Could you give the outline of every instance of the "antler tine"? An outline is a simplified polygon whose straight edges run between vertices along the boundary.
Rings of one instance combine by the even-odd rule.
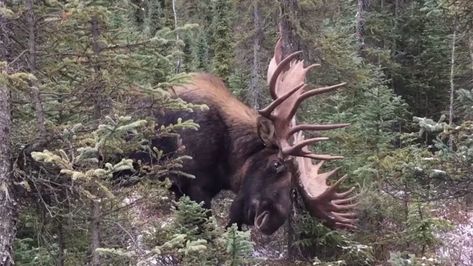
[[[319,179],[325,181],[323,182],[327,182],[328,178],[332,176],[337,173],[340,169],[340,167],[338,167],[328,172],[323,173],[318,176]]]
[[[282,96],[278,98],[272,102],[266,107],[265,108],[258,111],[260,115],[270,118],[271,116],[271,114],[274,110],[276,108],[283,102],[297,91],[303,87],[306,84],[302,83],[301,84],[297,86],[293,89]]]
[[[353,192],[355,188],[356,187],[353,187],[348,190],[344,192],[340,193],[338,193],[336,194],[337,198],[342,199],[351,194],[351,192]]]
[[[313,96],[320,94],[322,94],[328,92],[333,91],[347,84],[346,82],[341,82],[343,83],[335,84],[337,85],[328,86],[320,88],[312,89],[308,91],[303,93],[300,97],[301,101]]]
[[[344,197],[340,199],[333,200],[332,202],[339,205],[343,204],[347,204],[350,203],[350,204],[349,206],[353,206],[353,207],[358,205],[357,203],[353,204],[351,204],[351,203],[355,201],[359,196],[360,195],[353,195],[355,196],[347,197],[349,198]],[[346,192],[350,191],[350,194],[353,190],[354,189],[350,189]],[[338,193],[336,194],[340,194],[342,193]]]
[[[267,84],[271,83],[270,82],[270,80],[273,75],[275,70],[280,62],[282,58],[282,42],[281,38],[279,38],[276,43],[274,50],[274,54],[272,59],[271,59],[268,67],[267,76]]]
[[[307,153],[301,153],[300,155],[296,155],[294,156],[298,156],[311,159],[320,160],[324,160],[326,161],[331,160],[336,160],[345,158],[342,156],[335,156],[323,154]]]
[[[350,212],[346,213],[338,212],[331,212],[334,214],[340,217],[347,218],[356,218],[357,214],[356,216],[356,213]],[[355,220],[357,219],[352,219]]]
[[[334,189],[339,186],[342,182],[346,180],[348,177],[349,176],[345,175],[343,176],[335,182],[336,183],[331,186],[333,189]]]
[[[312,89],[308,91],[305,92],[299,96],[293,105],[291,110],[289,114],[289,117],[293,117],[301,103],[306,99],[316,95],[322,94],[328,92],[333,91],[347,84],[345,82],[334,85],[320,88]]]
[[[322,141],[329,140],[329,138],[325,137],[318,137],[305,140],[300,130],[295,136],[293,145],[286,146],[282,147],[282,153],[286,155],[290,155],[298,157],[302,157],[324,161],[329,160],[343,159],[343,156],[335,156],[323,154],[316,154],[311,152],[307,150],[307,146],[314,143]],[[320,168],[321,164],[318,166]],[[318,172],[318,167],[317,169]]]
[[[297,125],[291,128],[289,132],[289,136],[291,136],[298,132],[305,130],[314,131],[322,131],[335,129],[342,128],[346,127],[350,125],[349,123],[344,123],[342,124],[329,124],[325,125],[317,124],[305,124]]]
[[[295,162],[299,165],[300,174],[298,180],[299,187],[303,198],[310,213],[314,216],[321,218],[325,224],[331,227],[336,227],[346,229],[355,229],[356,219],[357,214],[352,211],[357,205],[355,202],[357,196],[352,196],[354,187],[344,192],[340,193],[336,191],[341,183],[347,179],[346,174],[341,178],[331,185],[327,185],[328,178],[335,175],[338,172],[339,168],[323,173],[319,173],[324,160],[314,165],[310,158],[297,157]],[[295,135],[295,141],[301,142],[304,140],[302,131]],[[305,152],[301,148],[300,152]]]
[[[289,55],[285,58],[278,64],[271,77],[268,84],[270,89],[270,93],[273,99],[277,99],[276,86],[277,81],[279,76],[284,69],[290,64],[292,60],[300,54],[302,53],[300,50]]]
[[[293,146],[285,147],[281,150],[283,154],[292,155],[299,152],[300,151],[306,146],[322,141],[329,140],[329,138],[327,137],[315,137],[317,138],[306,139],[292,145]]]

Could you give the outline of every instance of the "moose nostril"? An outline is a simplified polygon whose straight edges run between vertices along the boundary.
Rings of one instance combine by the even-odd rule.
[[[259,207],[262,209],[267,209],[270,205],[270,201],[268,200],[262,200]]]

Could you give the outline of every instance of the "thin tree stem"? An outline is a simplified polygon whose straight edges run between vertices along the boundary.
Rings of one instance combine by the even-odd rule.
[[[179,41],[180,39],[178,31],[177,33],[178,22],[177,17],[176,0],[172,0],[172,5],[174,21],[174,29],[176,32],[176,40]],[[181,60],[180,56],[177,56],[176,67],[176,73],[179,73],[180,71]]]
[[[37,65],[36,30],[36,19],[34,11],[34,0],[26,0],[27,10],[28,44],[28,50],[29,54],[28,59],[29,71],[33,74],[37,74]],[[31,97],[36,118],[37,131],[37,140],[43,141],[46,135],[45,116],[39,87],[38,82],[35,80],[30,82]]]
[[[449,125],[452,125],[453,121],[454,111],[453,104],[454,106],[454,98],[455,86],[454,82],[455,72],[455,57],[456,47],[457,27],[457,22],[455,17],[453,28],[452,42],[451,49],[451,58],[450,79],[450,94],[449,115]]]

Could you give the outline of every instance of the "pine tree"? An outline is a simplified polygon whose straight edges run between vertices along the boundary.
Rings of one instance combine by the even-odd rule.
[[[212,10],[213,18],[211,26],[212,40],[211,47],[213,54],[212,65],[213,73],[222,78],[227,83],[231,73],[232,62],[233,56],[233,51],[232,46],[233,42],[231,32],[231,26],[232,6],[229,0],[217,0],[213,1]]]
[[[191,110],[197,107],[172,97],[163,89],[183,81],[185,76],[177,76],[173,73],[175,55],[169,53],[169,49],[176,41],[174,32],[165,28],[149,37],[141,31],[137,32],[124,3],[115,5],[107,1],[88,3],[71,1],[64,5],[53,2],[32,4],[26,10],[20,5],[12,5],[12,10],[18,11],[14,32],[25,45],[32,44],[35,65],[25,63],[22,67],[34,70],[37,77],[28,76],[15,82],[14,99],[21,100],[30,98],[30,88],[36,86],[44,108],[45,142],[38,139],[25,129],[39,116],[35,105],[12,105],[15,123],[12,127],[15,147],[26,146],[25,151],[14,150],[15,154],[26,154],[15,170],[22,179],[21,183],[25,189],[34,191],[25,202],[41,202],[37,211],[24,205],[24,210],[41,217],[45,232],[23,233],[29,231],[25,220],[20,220],[18,246],[24,248],[20,243],[30,245],[26,238],[39,238],[38,251],[49,250],[52,257],[57,256],[62,263],[82,264],[89,263],[97,265],[104,263],[97,248],[112,242],[124,244],[111,235],[103,232],[107,226],[116,228],[116,224],[106,224],[104,207],[115,206],[124,195],[113,190],[110,176],[117,171],[131,170],[130,160],[120,160],[132,151],[145,148],[138,143],[156,136],[155,124],[150,121],[142,132],[149,135],[137,135],[135,141],[125,141],[146,119],[152,121],[156,113],[154,106],[161,106],[159,112],[166,110]],[[155,166],[135,178],[160,177],[172,171],[179,174],[179,168],[185,157],[179,157]],[[159,125],[164,134],[169,134],[181,128],[196,128],[195,123],[179,120],[169,127]],[[73,237],[77,242],[64,241],[69,236],[77,236],[77,229],[89,226],[90,238]],[[32,32],[37,36],[29,39],[20,29],[32,24],[30,13],[34,12],[35,26]],[[9,52],[21,62],[21,43],[9,48]],[[81,217],[91,217],[91,224],[87,225]],[[33,150],[33,158],[45,164],[35,163],[28,155]],[[158,151],[152,151],[157,157],[162,156]],[[21,215],[21,219],[28,219],[29,215]],[[92,259],[86,257],[87,248]],[[85,212],[92,206],[92,213]],[[66,254],[72,248],[78,250]],[[61,232],[58,237],[52,232]]]
[[[253,248],[253,242],[249,241],[250,237],[249,231],[244,232],[238,230],[235,224],[228,228],[224,236],[227,240],[226,241],[226,250],[229,255],[226,265],[232,265],[230,266],[239,265],[244,265],[248,263],[249,256]]]

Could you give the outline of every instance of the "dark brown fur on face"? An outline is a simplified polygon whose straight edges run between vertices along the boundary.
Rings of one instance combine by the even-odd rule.
[[[180,133],[182,143],[186,148],[186,154],[192,156],[193,160],[187,161],[184,166],[184,171],[195,176],[196,178],[175,177],[173,181],[177,196],[187,195],[192,199],[198,202],[203,201],[205,207],[210,208],[211,199],[221,190],[231,190],[236,193],[237,197],[231,207],[229,225],[236,222],[240,228],[241,224],[255,225],[262,233],[271,234],[279,228],[287,218],[290,208],[290,193],[291,175],[279,155],[279,149],[266,143],[261,139],[258,126],[259,116],[254,110],[245,105],[230,94],[220,79],[208,74],[196,74],[189,84],[173,88],[175,94],[188,102],[206,104],[210,109],[206,111],[196,111],[192,113],[182,112],[172,112],[159,119],[160,124],[174,123],[178,118],[193,120],[201,126],[198,131],[184,130]]]
[[[247,161],[247,165],[245,169],[245,176],[242,187],[231,207],[229,225],[233,223],[242,224],[254,225],[262,232],[266,234],[271,234],[277,230],[285,221],[290,212],[290,196],[291,174],[286,165],[278,156],[278,151],[273,148],[265,148],[251,156]]]

